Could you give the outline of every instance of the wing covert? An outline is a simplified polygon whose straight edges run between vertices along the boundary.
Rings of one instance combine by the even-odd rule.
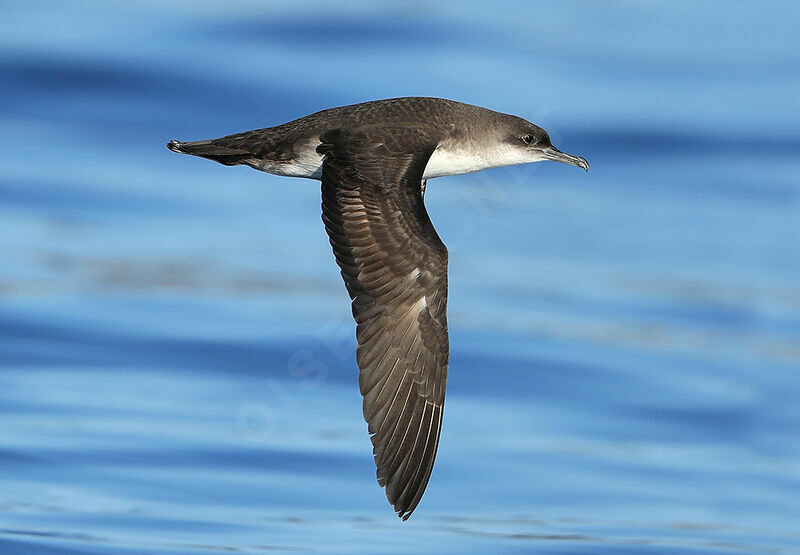
[[[421,136],[417,128],[370,128],[353,133],[337,130],[324,134],[318,151],[325,156],[322,174],[322,217],[352,302],[353,315],[357,324],[357,358],[364,413],[372,440],[378,480],[399,516],[406,520],[419,503],[432,471],[440,435],[449,355],[446,315],[447,281],[447,249],[436,234],[422,201],[422,174],[436,144],[436,138]]]

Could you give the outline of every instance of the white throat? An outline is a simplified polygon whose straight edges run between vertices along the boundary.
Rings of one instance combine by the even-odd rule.
[[[527,151],[509,144],[502,144],[493,149],[448,148],[441,146],[435,150],[426,167],[423,175],[423,179],[470,173],[489,168],[536,162],[546,159],[532,151]]]
[[[490,167],[481,152],[458,149],[447,149],[441,146],[434,151],[427,164],[422,179],[426,179],[450,175],[456,175],[474,172]]]

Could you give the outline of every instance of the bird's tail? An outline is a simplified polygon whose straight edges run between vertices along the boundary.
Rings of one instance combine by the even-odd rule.
[[[252,153],[247,151],[222,144],[217,140],[205,140],[190,142],[183,142],[175,140],[171,140],[166,146],[171,151],[184,154],[188,154],[205,158],[230,166],[244,163],[245,160],[253,157]]]

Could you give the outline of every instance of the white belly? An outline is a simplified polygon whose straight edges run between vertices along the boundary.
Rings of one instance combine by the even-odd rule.
[[[437,177],[470,173],[482,170],[491,167],[537,161],[536,159],[522,159],[517,149],[506,149],[501,152],[493,152],[489,157],[484,153],[477,153],[473,151],[449,149],[440,147],[435,150],[428,162],[423,174],[423,179],[429,179]],[[249,165],[259,170],[278,175],[294,177],[302,177],[316,179],[320,179],[322,174],[322,163],[323,159],[316,151],[319,141],[315,140],[305,145],[295,144],[295,158],[290,161],[276,161],[257,159],[248,161]]]

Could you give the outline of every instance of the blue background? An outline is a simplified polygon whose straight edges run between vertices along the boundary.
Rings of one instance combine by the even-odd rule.
[[[3,2],[0,26],[0,553],[203,553],[283,551],[354,552],[728,553],[800,553],[800,76],[797,2],[397,2],[268,3],[241,0],[221,2]],[[442,96],[524,116],[546,128],[559,148],[589,158],[591,171],[548,162],[433,180],[426,194],[427,209],[450,252],[451,367],[442,441],[429,489],[411,521],[400,523],[378,488],[358,394],[349,303],[322,226],[318,185],[172,154],[163,147],[168,139],[195,140],[277,124],[326,107],[404,95]]]

